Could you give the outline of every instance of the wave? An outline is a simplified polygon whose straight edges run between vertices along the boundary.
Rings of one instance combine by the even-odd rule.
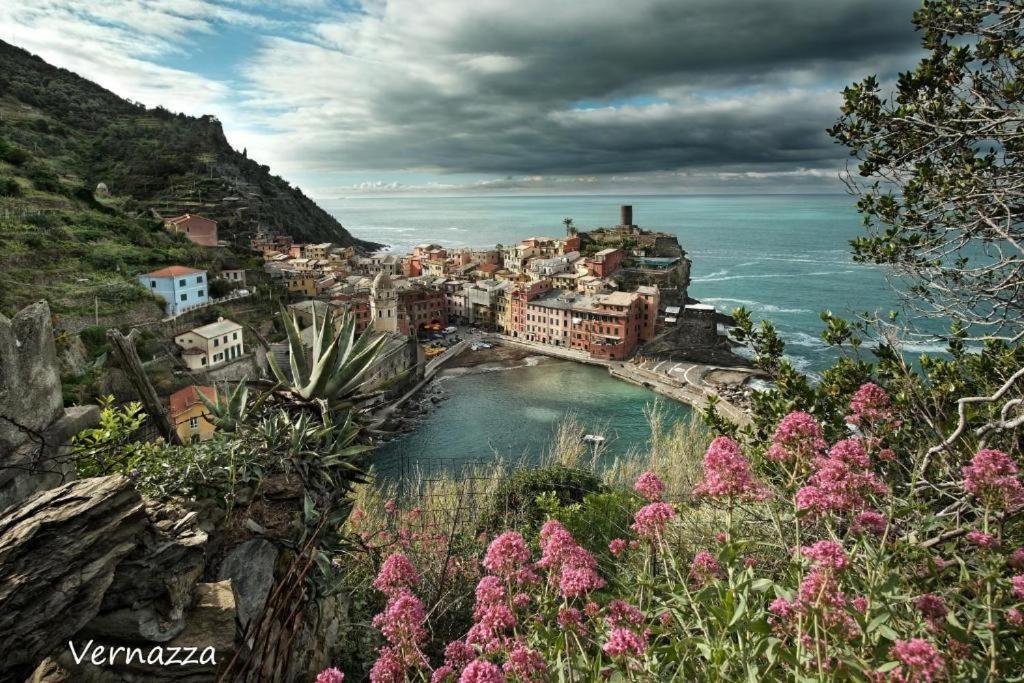
[[[758,274],[726,275],[718,276],[718,273],[713,273],[708,276],[693,278],[691,282],[698,283],[727,281],[731,280],[754,279],[772,279],[795,278],[801,278],[809,276],[828,276],[855,273],[851,268],[850,270],[832,271],[818,271],[806,273],[774,273]]]
[[[780,336],[787,345],[792,345],[815,349],[822,349],[828,346],[821,338],[804,332],[780,332]]]
[[[813,312],[808,309],[798,308],[787,308],[751,300],[720,297],[718,298],[703,298],[702,303],[731,303],[746,307],[755,311],[771,313],[788,314],[809,314]]]

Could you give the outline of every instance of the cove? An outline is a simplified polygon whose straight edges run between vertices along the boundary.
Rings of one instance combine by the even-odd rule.
[[[571,414],[584,425],[588,433],[601,434],[607,438],[605,453],[610,457],[646,447],[650,430],[645,410],[659,402],[667,423],[689,419],[691,410],[688,406],[661,398],[649,390],[612,378],[604,368],[547,358],[538,358],[530,366],[491,370],[472,369],[445,371],[436,379],[445,397],[414,430],[385,443],[369,457],[380,473],[387,476],[409,467],[435,471],[441,468],[457,474],[460,465],[477,464],[499,458],[508,461],[536,462],[549,448],[560,422]]]

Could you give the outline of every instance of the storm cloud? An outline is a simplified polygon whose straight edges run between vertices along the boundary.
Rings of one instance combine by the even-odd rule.
[[[886,81],[915,64],[920,42],[909,20],[918,0],[630,0],[367,0],[354,8],[294,0],[302,6],[302,22],[286,22],[288,31],[266,29],[229,82],[218,82],[209,90],[220,93],[229,135],[288,175],[314,179],[319,188],[387,190],[423,186],[493,189],[616,185],[641,187],[647,178],[653,189],[680,189],[698,182],[790,183],[797,187],[831,182],[847,156],[824,133],[837,117],[842,87],[871,73]],[[258,0],[228,3],[255,27],[261,18]],[[215,12],[205,11],[205,33],[216,40]],[[182,0],[184,7],[212,4]]]

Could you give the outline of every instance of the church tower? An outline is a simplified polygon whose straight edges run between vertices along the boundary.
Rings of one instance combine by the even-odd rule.
[[[383,270],[376,275],[371,287],[370,305],[373,330],[380,332],[390,332],[394,333],[398,331],[397,295],[392,282],[388,274]]]

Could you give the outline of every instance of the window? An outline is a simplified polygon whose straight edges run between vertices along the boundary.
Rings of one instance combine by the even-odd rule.
[[[203,283],[203,277],[202,275],[198,275],[196,279],[196,283],[199,284]]]
[[[214,344],[214,347],[218,347],[220,343],[220,341],[219,339],[215,339],[213,340]]]
[[[201,290],[198,290],[197,295],[199,297],[203,297],[205,293],[203,289],[199,289]]]
[[[189,417],[189,427],[193,430],[197,430],[199,426],[199,421],[198,417]]]
[[[184,301],[183,302],[187,300],[187,293],[182,293],[180,296],[180,301]]]
[[[151,288],[155,288],[157,284],[155,280],[151,280]]]
[[[179,279],[178,285],[182,287],[186,286],[186,281],[185,279],[181,279],[180,281]]]
[[[232,338],[233,340],[237,340],[238,336],[238,334],[237,332],[233,332],[232,334]]]

